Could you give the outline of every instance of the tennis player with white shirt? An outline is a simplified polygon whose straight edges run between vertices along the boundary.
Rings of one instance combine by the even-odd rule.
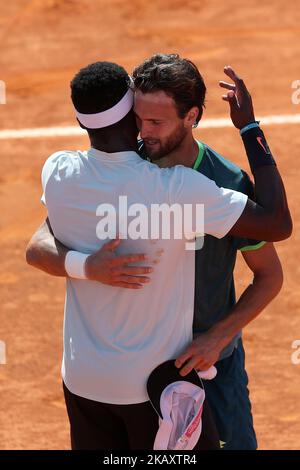
[[[120,208],[119,195],[126,195],[128,207],[139,204],[150,210],[152,204],[204,204],[204,232],[220,238],[228,233],[272,241],[287,238],[291,232],[291,222],[283,185],[272,156],[268,154],[263,162],[258,158],[256,135],[252,142],[249,135],[244,141],[256,181],[257,203],[250,201],[244,194],[218,187],[210,180],[199,173],[181,166],[163,170],[140,158],[137,152],[137,130],[132,108],[133,96],[128,75],[122,67],[106,62],[98,62],[83,69],[76,75],[71,84],[73,102],[79,123],[87,129],[92,147],[86,152],[58,152],[49,157],[42,171],[43,198],[54,235],[61,243],[70,248],[64,259],[63,275],[68,273],[65,314],[62,374],[71,430],[72,449],[151,449],[158,426],[157,417],[148,400],[145,384],[150,373],[158,364],[178,356],[191,341],[194,303],[194,252],[186,249],[186,239],[176,239],[124,239],[117,247],[122,260],[121,264],[110,254],[115,242],[105,243],[121,231],[117,224],[109,235],[107,228],[99,222],[100,206],[104,203],[115,209],[116,219],[123,220],[124,214]],[[112,287],[109,281],[100,285],[89,273],[95,262],[93,255],[102,247],[109,261],[105,264],[111,277],[118,276],[118,287]],[[245,94],[243,107],[235,109],[234,119],[238,119],[240,128],[254,121],[251,101]],[[150,285],[145,275],[151,267],[127,265],[154,255],[164,253],[152,274]],[[184,118],[184,126],[193,126],[198,113],[193,107]],[[130,280],[131,273],[140,290],[123,289]],[[108,226],[114,218],[111,211],[108,218]]]

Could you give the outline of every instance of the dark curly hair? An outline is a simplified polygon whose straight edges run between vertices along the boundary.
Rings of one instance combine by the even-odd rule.
[[[112,107],[124,96],[129,87],[130,81],[128,74],[124,68],[114,63],[108,62],[95,62],[83,68],[78,72],[70,83],[71,89],[71,98],[76,110],[82,113],[90,114],[103,111]]]
[[[198,69],[190,60],[181,58],[178,54],[155,54],[134,69],[133,76],[135,87],[145,93],[149,93],[157,91],[163,91],[174,99],[179,117],[183,118],[194,105],[199,108],[199,114],[196,121],[198,123],[201,118],[205,104],[206,87],[203,79]]]

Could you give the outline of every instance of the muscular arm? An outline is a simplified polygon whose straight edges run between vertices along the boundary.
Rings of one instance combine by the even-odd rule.
[[[249,200],[241,216],[228,234],[239,236],[246,236],[250,238],[271,241],[277,241],[290,237],[292,230],[292,222],[289,210],[284,186],[279,172],[276,166],[270,164],[272,158],[267,145],[262,134],[256,129],[247,130],[243,135],[243,138],[251,169],[254,176],[256,202]],[[248,124],[255,121],[253,106],[251,97],[242,79],[238,77],[231,67],[227,66],[224,70],[227,76],[231,78],[234,84],[220,82],[220,86],[230,91],[225,95],[223,95],[223,99],[229,102],[231,119],[236,128],[241,129]]]
[[[51,275],[64,277],[67,276],[64,263],[66,255],[69,250],[66,246],[61,243],[54,237],[48,217],[34,234],[29,243],[26,250],[26,260],[28,264],[42,270]]]
[[[276,166],[262,166],[255,171],[254,176],[255,183],[256,203],[249,199],[242,214],[236,223],[229,232],[230,235],[241,236],[246,236],[253,239],[263,239],[267,241],[277,241],[285,239],[291,235],[292,229],[292,221],[287,202],[284,186],[278,170]]]
[[[181,356],[177,360],[177,366],[180,367],[187,361],[188,361],[181,371],[182,375],[186,374],[194,367],[205,370],[215,363],[218,359],[221,351],[228,345],[235,335],[245,327],[249,323],[254,320],[279,292],[282,286],[283,280],[283,275],[280,261],[273,244],[268,243],[258,250],[243,252],[243,256],[248,266],[254,274],[253,283],[248,286],[241,296],[239,300],[227,317],[216,324],[207,332],[198,336]]]
[[[212,331],[225,347],[238,332],[259,315],[262,311],[277,295],[281,289],[283,282],[283,274],[281,264],[275,249],[272,243],[267,243],[258,250],[241,252],[246,263],[253,273],[253,281],[246,289],[243,293],[230,314],[226,319],[220,321]]]

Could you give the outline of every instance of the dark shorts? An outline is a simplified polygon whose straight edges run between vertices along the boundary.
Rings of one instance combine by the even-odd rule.
[[[71,446],[73,450],[152,450],[158,427],[158,416],[149,401],[140,404],[124,405],[118,405],[102,403],[87,399],[71,393],[63,383],[65,400],[70,423]],[[202,432],[199,440],[194,450],[203,450],[207,449],[214,450],[219,449],[219,436],[210,410],[208,404],[205,404],[202,416]]]
[[[212,410],[221,440],[223,443],[222,448],[228,450],[253,450],[257,449],[257,442],[255,432],[253,426],[253,420],[251,410],[251,404],[249,399],[248,378],[245,368],[245,354],[241,338],[237,346],[231,356],[219,361],[215,364],[218,372],[216,378],[211,381],[205,381],[206,397]]]
[[[117,405],[102,403],[81,397],[70,392],[64,384],[63,385],[66,405],[70,423],[71,446],[73,450],[140,450],[153,448],[153,445],[158,427],[158,418],[156,413],[149,402],[139,404],[125,405]]]

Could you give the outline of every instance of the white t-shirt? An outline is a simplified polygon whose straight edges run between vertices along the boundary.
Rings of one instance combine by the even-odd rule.
[[[70,391],[85,398],[112,404],[132,404],[147,401],[146,382],[151,371],[159,364],[169,359],[176,358],[191,341],[194,304],[194,252],[185,250],[186,239],[175,239],[165,240],[161,238],[157,240],[142,239],[122,241],[116,253],[148,253],[150,257],[157,257],[156,252],[163,248],[164,252],[150,277],[152,281],[139,290],[134,290],[114,287],[88,280],[67,279],[64,328],[64,348],[62,368],[63,380]],[[144,204],[148,209],[152,203],[204,204],[205,233],[221,238],[230,230],[242,213],[248,196],[234,191],[217,187],[215,183],[199,173],[180,165],[169,169],[160,169],[155,165],[143,160],[134,152],[105,153],[92,148],[84,152],[61,151],[54,154],[46,161],[42,172],[43,200],[47,207],[49,218],[55,237],[71,249],[92,254],[107,241],[99,239],[99,219],[98,206],[103,203],[114,205],[118,213],[119,195],[127,195],[128,207],[135,203]]]

